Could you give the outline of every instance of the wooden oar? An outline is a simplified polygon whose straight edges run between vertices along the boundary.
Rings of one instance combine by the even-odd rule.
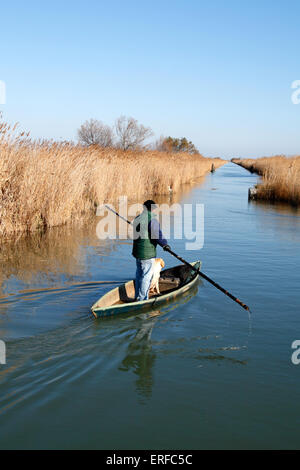
[[[250,308],[240,300],[225,289],[206,275],[185,260],[170,249],[166,247],[165,251],[169,252],[169,253],[180,261],[188,266],[200,276],[222,292],[230,298],[236,302],[243,308],[248,311],[250,311]],[[114,213],[130,225],[134,225],[132,223],[123,217],[118,213],[112,209],[108,206],[104,206],[109,210]]]
[[[181,257],[179,256],[170,249],[168,248],[164,249],[180,261],[188,266],[194,271],[207,281],[226,295],[236,302],[243,308],[248,311],[250,311],[250,308],[240,300],[222,287],[217,283],[210,278],[185,260]]]
[[[112,212],[120,218],[130,225],[134,225],[132,223],[122,216],[117,212],[112,209],[109,206],[105,205],[104,206],[105,208]]]

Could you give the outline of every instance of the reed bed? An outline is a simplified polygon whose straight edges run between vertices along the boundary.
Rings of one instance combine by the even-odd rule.
[[[279,155],[279,156],[259,158],[260,159],[232,159],[233,162],[245,168],[262,176],[262,183],[257,186],[257,198],[265,200],[287,202],[294,205],[300,205],[300,156],[290,157]]]
[[[3,123],[0,127],[0,236],[5,239],[18,234],[44,230],[48,227],[58,226],[80,220],[87,214],[94,212],[99,204],[116,201],[119,196],[127,195],[130,200],[141,202],[143,198],[168,193],[170,187],[175,194],[182,184],[190,183],[210,170],[212,163],[217,168],[226,162],[219,159],[207,159],[200,155],[172,154],[155,151],[124,151],[113,148],[85,147],[68,142],[31,141],[27,135],[21,134],[16,137],[8,125]]]

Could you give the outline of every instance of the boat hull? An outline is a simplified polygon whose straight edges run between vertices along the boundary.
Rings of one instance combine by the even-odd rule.
[[[91,308],[93,315],[97,318],[102,318],[121,314],[136,313],[151,309],[156,309],[174,301],[191,289],[197,284],[199,277],[194,271],[190,269],[190,273],[186,274],[187,278],[184,284],[158,296],[153,297],[148,300],[138,302],[133,301],[135,290],[133,280],[126,283],[110,291],[98,300]],[[170,275],[178,273],[182,269],[187,267],[183,265],[166,270],[161,273],[162,277],[170,272]],[[201,262],[196,260],[192,265],[198,269],[201,269]]]

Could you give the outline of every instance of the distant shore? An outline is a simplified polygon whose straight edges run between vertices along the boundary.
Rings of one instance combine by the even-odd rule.
[[[232,159],[232,162],[243,167],[253,173],[256,173],[262,177],[262,182],[256,186],[256,198],[262,200],[284,202],[289,203],[296,206],[300,205],[300,156],[292,157],[281,156],[268,157],[256,159]]]

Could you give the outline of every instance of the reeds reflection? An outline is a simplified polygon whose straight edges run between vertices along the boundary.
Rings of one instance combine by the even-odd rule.
[[[67,278],[79,274],[84,264],[85,255],[82,245],[97,246],[101,245],[101,249],[105,251],[109,249],[109,245],[97,238],[95,226],[95,218],[94,218],[77,227],[62,227],[50,229],[44,233],[35,233],[30,236],[22,237],[17,240],[3,242],[0,246],[0,294],[4,282],[10,279],[15,278],[27,284],[44,279],[51,283],[62,274]]]

